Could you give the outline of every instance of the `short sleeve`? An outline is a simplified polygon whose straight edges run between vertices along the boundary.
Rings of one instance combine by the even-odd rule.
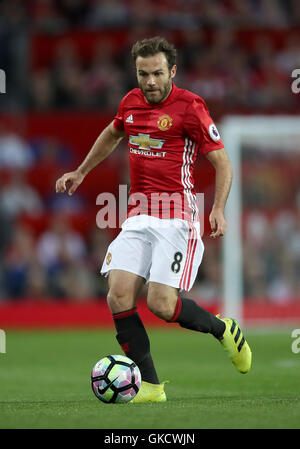
[[[195,99],[186,109],[184,123],[184,129],[190,138],[199,145],[199,149],[202,155],[214,150],[223,148],[224,146],[219,133],[210,115],[204,100],[199,97]]]
[[[114,117],[113,122],[113,126],[119,131],[123,131],[124,129],[124,125],[123,110],[123,106],[124,98],[123,98],[119,105],[118,112],[116,116]]]

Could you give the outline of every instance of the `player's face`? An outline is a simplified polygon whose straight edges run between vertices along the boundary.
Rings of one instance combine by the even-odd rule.
[[[136,60],[137,79],[139,86],[143,93],[148,103],[158,103],[167,98],[171,91],[172,87],[172,80],[176,73],[176,66],[174,65],[170,72],[165,54],[161,52],[153,56],[145,57],[138,56]]]

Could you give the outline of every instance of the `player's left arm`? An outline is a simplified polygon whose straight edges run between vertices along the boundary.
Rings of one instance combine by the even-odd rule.
[[[206,157],[214,167],[216,172],[215,187],[215,192],[214,203],[209,218],[212,231],[210,235],[213,238],[219,237],[224,235],[226,231],[226,221],[224,215],[224,211],[227,199],[230,191],[232,180],[232,167],[228,156],[224,147],[207,153]]]

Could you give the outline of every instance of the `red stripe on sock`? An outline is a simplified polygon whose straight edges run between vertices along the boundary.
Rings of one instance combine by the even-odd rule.
[[[121,346],[125,354],[129,353],[129,342],[127,342],[119,345]]]
[[[133,307],[135,308],[126,311],[114,314],[113,315],[113,319],[120,319],[125,318],[132,315],[137,312],[137,307]]]
[[[176,304],[173,316],[172,317],[169,321],[170,322],[175,322],[177,319],[181,311],[182,306],[182,302],[180,298],[178,298]]]

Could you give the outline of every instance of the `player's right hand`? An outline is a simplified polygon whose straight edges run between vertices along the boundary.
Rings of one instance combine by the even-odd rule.
[[[62,193],[68,190],[68,194],[71,195],[73,194],[81,183],[83,181],[84,177],[81,173],[76,170],[72,172],[66,173],[56,181],[56,193]]]

